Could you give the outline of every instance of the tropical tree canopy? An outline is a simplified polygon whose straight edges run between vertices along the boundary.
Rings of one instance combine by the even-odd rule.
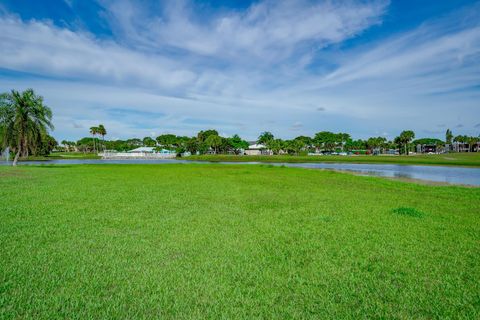
[[[156,140],[160,146],[162,146],[167,149],[172,148],[177,145],[177,136],[173,134],[164,134],[157,137]]]
[[[14,151],[15,155],[13,165],[16,165],[20,156],[27,157],[30,152],[37,152],[41,146],[47,139],[49,129],[53,129],[51,109],[44,104],[43,97],[38,95],[32,89],[28,89],[20,93],[14,89],[9,93],[4,93],[0,95],[0,132],[2,136],[1,140],[3,148],[9,147]]]
[[[274,139],[274,135],[270,132],[266,131],[264,132],[262,132],[258,138],[257,141],[258,144],[267,144]]]
[[[218,147],[220,147],[222,143],[222,139],[220,136],[216,135],[209,135],[205,142],[207,145],[215,150],[215,154],[217,151]]]
[[[144,137],[142,141],[144,146],[147,147],[154,147],[156,146],[156,142],[153,138],[149,137]]]

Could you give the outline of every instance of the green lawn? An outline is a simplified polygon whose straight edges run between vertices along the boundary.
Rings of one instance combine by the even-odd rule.
[[[263,318],[282,319],[301,318],[324,319],[394,318],[405,319],[462,318],[478,319],[480,315],[480,188],[426,186],[372,177],[362,177],[342,173],[285,167],[194,164],[167,165],[84,165],[74,166],[0,167],[0,319],[28,318],[33,319],[138,319]]]
[[[57,159],[98,159],[102,158],[95,153],[70,152],[52,152],[50,155],[46,156],[31,156],[25,159],[19,159],[22,161],[32,161],[30,160],[39,161]]]
[[[380,163],[403,164],[443,165],[470,166],[480,166],[480,153],[456,153],[432,155],[389,156],[385,155],[374,156],[370,155],[346,156],[294,156],[288,155],[266,156],[245,156],[223,155],[205,155],[186,157],[181,159],[201,161],[212,161],[216,162],[223,161],[246,161],[269,162],[341,162],[364,163]]]

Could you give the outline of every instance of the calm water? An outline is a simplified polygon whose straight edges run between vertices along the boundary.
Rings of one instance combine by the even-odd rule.
[[[451,167],[447,166],[396,165],[388,164],[365,164],[343,163],[271,163],[249,162],[219,162],[223,164],[265,164],[277,166],[296,167],[316,169],[325,169],[347,171],[368,175],[397,178],[417,179],[427,181],[456,184],[473,185],[480,186],[480,168]],[[158,164],[181,163],[206,163],[192,161],[168,159],[162,160],[75,160],[70,160],[30,161],[18,163],[21,165],[40,165],[61,164],[65,165],[72,164]],[[0,161],[1,164],[6,164],[6,161]]]

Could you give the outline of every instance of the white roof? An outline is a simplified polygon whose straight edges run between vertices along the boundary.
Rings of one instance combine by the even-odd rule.
[[[138,152],[154,152],[155,147],[140,147],[129,151],[127,151],[131,153]]]
[[[262,144],[251,144],[253,145],[249,145],[248,149],[266,149],[266,146]]]

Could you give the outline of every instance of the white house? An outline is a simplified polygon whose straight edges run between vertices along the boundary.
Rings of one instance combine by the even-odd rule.
[[[137,148],[132,150],[126,151],[129,153],[155,153],[155,147],[139,147]]]
[[[175,158],[176,156],[176,152],[171,150],[163,149],[157,151],[155,147],[140,147],[135,149],[124,152],[105,152],[101,155],[103,159],[154,159]]]
[[[244,151],[246,155],[270,155],[272,154],[271,150],[268,150],[266,146],[262,144],[252,144]]]

